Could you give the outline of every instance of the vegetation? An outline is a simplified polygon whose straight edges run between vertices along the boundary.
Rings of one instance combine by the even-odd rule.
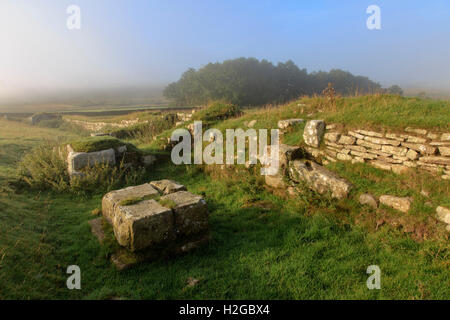
[[[114,137],[108,136],[94,136],[90,137],[84,138],[72,141],[69,143],[75,152],[94,152],[98,151],[112,148],[116,148],[125,144],[125,143],[118,139]]]
[[[218,102],[214,102],[209,106],[200,110],[193,115],[193,120],[200,120],[208,122],[216,122],[241,115],[242,111],[239,107],[235,105]]]
[[[111,172],[103,172],[88,186],[78,185],[78,190],[85,190],[84,194],[51,192],[43,189],[18,188],[15,183],[17,162],[37,144],[49,145],[38,152],[53,148],[45,140],[60,137],[53,145],[58,146],[63,141],[75,141],[79,138],[71,132],[0,120],[0,299],[7,299],[223,299],[448,299],[448,260],[449,248],[443,224],[436,223],[434,210],[437,205],[450,206],[450,181],[439,180],[429,174],[417,171],[410,175],[396,175],[362,164],[337,163],[327,166],[356,185],[351,198],[338,201],[318,195],[305,187],[295,198],[267,189],[257,167],[247,170],[243,165],[229,167],[189,165],[174,166],[170,161],[161,161],[150,170],[136,173],[124,171],[121,179],[111,179]],[[130,270],[119,272],[109,263],[113,248],[106,244],[101,245],[91,233],[88,221],[98,214],[104,192],[102,183],[113,189],[159,179],[173,179],[187,186],[190,191],[203,196],[208,204],[212,239],[209,244],[193,252],[170,259],[143,263]],[[410,125],[449,131],[449,103],[386,95],[375,96],[336,97],[334,107],[326,97],[303,98],[280,107],[244,110],[241,115],[218,121],[213,125],[219,129],[244,127],[249,120],[257,120],[255,128],[276,128],[278,119],[323,117],[330,122],[343,122],[350,127],[372,126],[399,130]],[[410,196],[415,200],[409,214],[400,214],[385,206],[375,210],[361,205],[355,200],[361,192],[370,192],[376,195],[387,193],[400,196]],[[67,265],[79,265],[82,271],[82,290],[66,289]],[[367,290],[367,266],[377,264],[382,270],[382,290]],[[31,156],[32,170],[50,172],[52,156],[35,153],[46,160],[43,167]],[[284,142],[298,143],[303,127],[299,125],[283,136]],[[187,286],[188,278],[200,279],[195,286]],[[159,134],[155,142],[171,133],[168,129]],[[47,178],[35,173],[37,180],[47,184]],[[140,150],[154,147],[146,143],[138,146]],[[422,195],[422,190],[429,191],[429,197]],[[106,238],[113,239],[110,231]]]
[[[211,101],[220,100],[243,106],[256,105],[261,105],[286,102],[303,95],[320,94],[325,87],[331,82],[339,95],[348,95],[358,93],[382,92],[381,86],[366,77],[355,76],[348,72],[340,70],[332,70],[328,72],[322,72],[309,73],[304,69],[300,69],[291,61],[275,65],[265,60],[259,60],[252,58],[241,58],[232,60],[227,60],[222,63],[210,63],[198,70],[192,69],[187,70],[178,81],[168,85],[164,91],[166,97],[174,100],[177,105],[197,105],[206,104]]]

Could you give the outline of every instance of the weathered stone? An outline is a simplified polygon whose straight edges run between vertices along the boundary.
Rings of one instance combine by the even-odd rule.
[[[256,125],[257,121],[258,120],[252,120],[248,123],[248,127],[251,128],[252,128]]]
[[[422,144],[417,144],[405,142],[402,142],[401,145],[410,149],[412,149],[421,153],[421,154],[425,154],[432,155],[436,153],[437,149],[436,147],[428,145]]]
[[[338,162],[337,161],[334,157],[327,155],[325,157],[329,162],[325,163],[326,159],[323,163],[325,165],[326,165],[330,162]]]
[[[337,142],[341,134],[337,132],[328,132],[324,134],[324,139],[334,143]]]
[[[412,168],[416,168],[417,167],[417,163],[412,161],[404,161],[403,164],[408,167]]]
[[[446,180],[450,180],[450,175],[445,175],[441,176],[442,179]]]
[[[348,134],[349,135],[358,139],[364,139],[364,135],[357,133],[353,131],[349,131]]]
[[[439,154],[440,152],[441,156],[449,156],[450,158],[450,147],[444,147],[442,146],[438,148],[439,150]]]
[[[364,139],[365,140],[375,144],[386,145],[399,146],[401,142],[400,141],[388,139],[366,136]]]
[[[350,136],[342,135],[339,140],[339,143],[342,144],[352,145],[356,142],[356,138]]]
[[[342,153],[337,153],[336,158],[341,161],[348,161],[352,160],[352,157],[350,155]]]
[[[430,139],[433,139],[434,140],[439,138],[439,135],[435,133],[428,133],[427,137]]]
[[[292,146],[284,144],[280,144],[278,148],[278,160],[279,168],[278,172],[281,174],[287,174],[287,170],[288,162],[293,160],[305,158],[307,156],[307,152],[302,147],[296,146]],[[271,165],[273,160],[276,160],[270,158],[271,154],[271,147],[270,145],[266,147],[266,156],[267,156],[266,160],[267,166]]]
[[[450,158],[446,157],[438,156],[424,156],[419,159],[421,162],[426,163],[436,164],[443,165],[450,165]]]
[[[175,218],[175,230],[177,236],[188,236],[208,231],[208,218],[209,216],[206,203],[202,197],[186,191],[180,191],[178,192],[169,194],[161,197],[160,202],[164,204],[164,201],[168,201],[173,203],[173,210]]]
[[[393,146],[383,145],[381,151],[386,153],[393,154],[400,156],[405,156],[407,152],[408,149],[403,147],[397,147]]]
[[[401,156],[393,155],[393,159],[398,160],[402,162],[405,161],[409,161],[410,159],[405,156]]]
[[[119,204],[114,207],[114,214],[112,218],[112,223],[115,236],[119,244],[133,252],[157,245],[167,241],[173,240],[175,236],[173,228],[174,220],[172,209],[164,207],[154,200],[144,200],[134,204],[123,206]]]
[[[283,175],[279,174],[274,174],[276,175],[265,175],[265,183],[272,188],[281,189],[285,188],[286,186],[285,182],[283,178]]]
[[[439,140],[444,141],[450,141],[450,133],[444,133],[441,135],[441,139]]]
[[[352,164],[359,163],[365,163],[365,159],[357,156],[355,156],[352,160],[351,162]]]
[[[327,148],[325,151],[325,152],[327,155],[335,158],[337,154],[337,151],[333,150],[331,150]]]
[[[383,134],[377,132],[362,130],[356,130],[357,133],[367,136],[378,137],[383,137]]]
[[[391,169],[394,173],[399,174],[406,174],[410,172],[410,168],[409,168],[406,166],[398,164],[393,164],[392,166],[391,164]]]
[[[306,123],[306,124],[303,135],[304,141],[307,145],[317,148],[319,146],[324,134],[325,130],[325,122],[322,120],[311,120]]]
[[[279,129],[283,130],[287,128],[296,124],[299,124],[304,122],[306,120],[302,119],[288,119],[286,120],[279,120],[277,124]]]
[[[375,144],[364,140],[358,139],[356,142],[357,145],[360,145],[369,148],[377,150],[381,150],[381,145]]]
[[[330,146],[336,149],[342,149],[343,147],[343,146],[329,141],[325,141],[325,145],[328,146]]]
[[[310,147],[305,147],[306,152],[307,150],[308,159],[316,159],[320,157],[325,155],[325,153],[321,150],[316,148]]]
[[[421,129],[419,129],[408,127],[405,130],[405,132],[414,133],[418,134],[425,135],[427,134],[427,130]]]
[[[353,150],[351,151],[351,155],[357,156],[364,159],[375,159],[378,158],[374,155],[369,153],[361,152]]]
[[[181,191],[186,191],[186,187],[175,181],[166,179],[162,179],[164,180],[154,181],[150,182],[150,185],[156,189],[159,193],[165,195],[176,192]]]
[[[450,147],[450,142],[439,142],[439,141],[437,142],[436,141],[428,143],[432,146],[443,146]]]
[[[343,198],[347,197],[352,187],[352,185],[344,179],[325,168],[311,161],[304,161],[296,160],[289,163],[289,174],[292,180],[298,182],[306,182],[312,189],[321,194],[330,192],[333,198]]]
[[[420,161],[416,161],[417,165],[422,169],[433,173],[437,173],[441,172],[443,168],[434,164],[430,164],[424,163]]]
[[[447,224],[450,224],[450,210],[449,208],[441,207],[443,206],[438,206],[436,210],[438,220],[439,220]]]
[[[337,128],[337,124],[330,124],[326,125],[326,130],[333,130]]]
[[[409,143],[414,143],[423,144],[427,142],[427,139],[423,138],[421,138],[413,136],[408,136],[407,140],[405,140]]]
[[[411,160],[417,160],[419,157],[419,153],[418,153],[414,150],[413,149],[409,149],[407,153],[406,152],[406,157]]]
[[[391,164],[400,164],[404,162],[401,160],[395,159],[391,157],[387,157],[381,156],[377,158],[378,160]]]
[[[356,151],[361,152],[365,152],[368,150],[365,147],[357,145],[345,145],[345,149],[353,150]]]
[[[387,138],[403,142],[407,137],[406,135],[402,135],[390,133],[388,133],[386,134],[386,138]]]
[[[412,201],[410,198],[406,197],[397,197],[389,195],[384,195],[380,196],[380,203],[393,208],[402,212],[408,212],[411,206]]]
[[[98,239],[101,244],[105,238],[105,234],[102,227],[102,218],[100,217],[95,219],[89,220],[89,224],[91,228],[91,233]]]
[[[361,194],[359,198],[359,203],[363,205],[367,205],[375,209],[378,208],[378,202],[374,196],[370,194]]]
[[[114,149],[110,149],[94,152],[69,152],[67,159],[68,165],[68,171],[70,175],[75,175],[80,173],[79,171],[83,169],[88,167],[92,167],[99,164],[107,164],[112,166],[116,164],[116,155]]]
[[[383,152],[380,150],[368,149],[367,152],[370,153],[380,156],[385,157],[390,157],[393,155],[391,154],[390,154]]]
[[[390,171],[391,169],[391,165],[385,162],[377,160],[375,160],[370,162],[371,165],[379,169]]]
[[[140,185],[128,187],[123,189],[112,191],[106,194],[102,199],[102,213],[105,218],[111,223],[113,222],[114,214],[114,208],[119,205],[119,203],[125,200],[131,199],[150,198],[157,197],[159,194],[157,190],[152,187],[149,183]]]

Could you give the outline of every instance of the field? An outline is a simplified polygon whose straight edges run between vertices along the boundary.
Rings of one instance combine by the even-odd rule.
[[[111,247],[101,245],[90,231],[89,220],[94,218],[91,212],[101,206],[102,192],[82,196],[16,188],[17,163],[25,153],[46,140],[70,141],[80,136],[74,131],[35,127],[22,122],[0,120],[0,299],[446,299],[450,298],[450,274],[448,237],[443,226],[434,221],[435,205],[450,205],[450,181],[438,180],[427,173],[417,172],[410,176],[394,175],[362,164],[354,165],[343,163],[328,165],[330,169],[356,184],[355,195],[366,189],[376,195],[385,193],[412,196],[415,203],[410,213],[401,215],[386,207],[376,211],[360,205],[353,198],[338,201],[307,191],[294,199],[265,187],[262,177],[257,173],[239,166],[223,170],[218,167],[174,165],[160,152],[161,161],[141,178],[145,181],[166,178],[175,180],[187,186],[188,190],[204,196],[209,206],[212,242],[194,252],[170,259],[141,264],[132,269],[118,272],[109,261]],[[256,119],[255,128],[275,128],[278,119],[295,118],[323,118],[328,121],[345,123],[349,127],[364,124],[368,127],[402,129],[408,125],[450,131],[449,102],[382,96],[367,97],[339,98],[335,106],[320,98],[304,98],[284,106],[245,110],[243,116],[213,123],[217,129],[245,127],[243,123]],[[68,290],[66,286],[66,267],[77,264],[81,268],[82,290]],[[368,290],[366,268],[371,265],[379,265],[382,271],[381,290]],[[151,142],[131,138],[130,142],[147,151],[157,150],[159,139]],[[294,130],[284,137],[284,143],[295,144],[302,143],[301,130]],[[419,224],[425,228],[426,237],[406,231],[406,226]],[[200,280],[195,286],[188,285],[189,277]],[[422,189],[430,192],[429,198],[421,195]],[[133,114],[113,119],[135,118]],[[172,130],[166,130],[160,136],[168,136]],[[432,202],[433,208],[427,206],[425,202]]]

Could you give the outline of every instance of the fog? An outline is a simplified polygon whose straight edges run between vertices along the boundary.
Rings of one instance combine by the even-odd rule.
[[[382,30],[368,30],[366,24],[368,3],[361,1],[346,1],[344,5],[331,1],[317,1],[307,4],[300,1],[127,1],[84,0],[62,1],[38,0],[1,0],[0,8],[0,103],[6,104],[40,102],[60,102],[89,95],[93,97],[125,95],[153,96],[168,83],[177,80],[184,71],[191,67],[198,68],[208,63],[240,57],[264,58],[275,63],[291,59],[300,67],[311,71],[338,68],[369,77],[385,86],[397,84],[406,89],[448,93],[450,89],[450,65],[447,60],[450,55],[450,5],[445,1],[435,1],[431,4],[417,1],[378,1],[381,11]],[[67,26],[67,7],[73,3],[80,8],[80,29],[69,30]]]

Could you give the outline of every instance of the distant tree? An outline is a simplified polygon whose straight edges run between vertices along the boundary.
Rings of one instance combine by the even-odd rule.
[[[426,97],[426,92],[424,91],[422,91],[418,93],[417,96],[418,97],[421,99],[425,99]]]
[[[164,91],[164,95],[179,105],[193,105],[204,104],[216,100],[226,101],[238,105],[260,105],[272,103],[283,103],[305,94],[319,94],[332,82],[337,94],[346,95],[353,94],[357,91],[363,93],[369,93],[381,89],[380,85],[365,77],[355,76],[348,72],[341,70],[332,70],[328,72],[320,72],[308,74],[306,69],[300,69],[291,60],[275,65],[266,60],[258,60],[254,58],[239,58],[218,63],[210,63],[198,70],[188,69],[177,82],[169,84]]]
[[[387,89],[387,93],[390,94],[396,95],[403,96],[404,92],[403,92],[402,88],[397,85],[394,85],[388,88]]]

